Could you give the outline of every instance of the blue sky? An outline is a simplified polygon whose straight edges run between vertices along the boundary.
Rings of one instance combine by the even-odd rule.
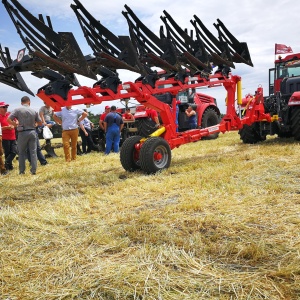
[[[235,64],[236,68],[231,72],[242,77],[243,95],[254,92],[259,85],[263,86],[266,96],[268,92],[268,69],[273,66],[275,57],[274,52],[275,43],[291,46],[294,52],[300,52],[300,23],[298,14],[300,6],[300,2],[289,0],[276,1],[271,2],[258,0],[212,0],[208,1],[192,0],[185,3],[179,0],[168,1],[164,0],[141,1],[133,0],[122,1],[118,0],[108,1],[101,1],[81,0],[81,2],[94,17],[116,35],[128,35],[128,27],[125,19],[121,13],[126,3],[144,23],[157,35],[162,24],[160,17],[165,9],[182,28],[192,29],[190,22],[194,14],[198,16],[209,30],[217,36],[217,33],[213,24],[219,18],[237,39],[241,42],[247,42],[254,67],[241,64]],[[70,6],[73,1],[51,0],[22,0],[18,1],[36,17],[39,13],[50,16],[55,31],[60,32],[72,31],[84,54],[93,54],[86,42],[74,13]],[[24,48],[23,44],[1,1],[0,6],[0,44],[4,47],[9,47],[12,58],[16,58],[18,50]],[[20,99],[25,93],[0,83],[0,101],[4,101],[10,104],[10,110],[19,106]],[[215,97],[222,112],[225,112],[225,100],[226,94],[223,86],[212,89],[201,89],[201,92],[209,94]],[[28,73],[21,73],[30,89],[35,93],[46,81],[36,78]],[[138,74],[126,71],[119,72],[122,81],[132,81],[137,78]],[[32,107],[38,110],[44,103],[37,97],[31,97]],[[82,85],[92,86],[94,81],[79,75],[79,80]],[[107,103],[91,107],[90,111],[100,114]],[[114,102],[118,107],[122,107],[121,102]]]

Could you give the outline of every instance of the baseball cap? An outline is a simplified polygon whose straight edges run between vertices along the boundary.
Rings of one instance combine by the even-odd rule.
[[[4,102],[0,102],[0,107],[7,107],[10,105]]]
[[[105,109],[110,109],[110,106],[105,106]]]

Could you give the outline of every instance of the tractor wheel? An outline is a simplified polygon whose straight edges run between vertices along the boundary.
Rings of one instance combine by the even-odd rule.
[[[139,156],[139,152],[135,149],[135,145],[140,141],[142,137],[140,136],[133,136],[128,138],[123,142],[120,152],[120,160],[123,167],[126,171],[128,171],[132,172],[136,170],[140,169]]]
[[[295,140],[299,141],[300,139],[300,107],[294,107],[292,111],[291,121],[292,135],[293,136]]]
[[[219,124],[220,120],[220,119],[217,113],[214,109],[210,108],[206,109],[202,116],[201,128],[204,128],[213,126]],[[201,138],[204,139],[209,140],[218,138],[219,134],[220,133],[215,133],[208,136]]]
[[[105,150],[105,140],[101,139],[102,140],[99,140],[98,144],[98,148],[100,152],[104,152]]]
[[[239,130],[240,138],[243,142],[244,143],[249,144],[253,144],[266,140],[266,136],[262,136],[260,133],[259,123],[255,122],[257,123],[253,123],[250,127],[249,125],[244,125],[243,128]]]
[[[141,119],[136,119],[137,133],[139,135],[143,137],[147,137],[157,129],[155,126],[155,122],[148,118],[139,118]]]
[[[160,137],[151,137],[145,141],[141,148],[140,153],[140,161],[141,169],[148,174],[152,174],[169,167],[171,162],[171,150],[169,145],[167,141]]]
[[[288,138],[292,137],[292,133],[290,132],[278,132],[277,135],[279,138]]]

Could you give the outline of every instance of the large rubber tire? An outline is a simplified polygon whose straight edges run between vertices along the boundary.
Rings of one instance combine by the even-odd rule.
[[[255,144],[259,142],[264,141],[266,140],[266,136],[261,136],[260,132],[259,123],[255,122],[257,123],[253,123],[250,127],[249,125],[244,125],[243,128],[239,130],[240,138],[243,142],[243,143],[250,144]]]
[[[220,120],[220,119],[217,113],[214,109],[210,108],[207,108],[203,114],[202,116],[201,127],[202,128],[210,127],[215,125],[219,124]],[[219,134],[220,133],[215,133],[208,136],[202,138],[202,139],[209,140],[215,139],[218,138]]]
[[[137,134],[143,137],[147,137],[157,129],[155,126],[155,122],[148,118],[139,118],[141,119],[136,119]]]
[[[291,121],[292,133],[293,136],[295,140],[299,141],[300,139],[300,107],[294,107],[292,111]]]
[[[288,132],[278,132],[277,135],[279,138],[288,138],[292,137],[292,132],[290,131]]]
[[[160,137],[151,137],[145,141],[141,148],[140,153],[140,161],[141,169],[148,174],[153,174],[161,170],[169,167],[171,162],[171,150],[169,145],[167,141]]]
[[[123,167],[126,171],[134,172],[135,171],[141,169],[140,164],[139,153],[136,151],[135,146],[140,141],[142,137],[140,136],[134,136],[127,138],[123,143],[120,152],[120,160]]]

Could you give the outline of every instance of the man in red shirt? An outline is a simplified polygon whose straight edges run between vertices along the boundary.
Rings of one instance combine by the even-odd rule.
[[[125,121],[128,120],[126,121],[130,120],[134,121],[134,116],[131,114],[130,109],[131,108],[126,108],[124,115],[123,113],[122,116],[123,120]]]
[[[157,129],[160,125],[160,124],[157,111],[151,108],[146,107],[148,108],[146,108],[148,118],[149,118],[153,119],[151,120],[155,122],[155,126]]]
[[[5,166],[6,170],[12,170],[13,168],[13,160],[17,154],[17,147],[16,134],[14,126],[9,124],[7,120],[8,116],[11,114],[7,112],[7,111],[9,104],[8,104],[4,102],[0,102],[0,122],[2,129],[2,145],[4,150],[5,158]]]
[[[110,111],[110,106],[105,106],[105,112],[102,114],[101,115],[99,121],[99,125],[102,130],[105,131],[104,126],[104,120],[106,116]]]

